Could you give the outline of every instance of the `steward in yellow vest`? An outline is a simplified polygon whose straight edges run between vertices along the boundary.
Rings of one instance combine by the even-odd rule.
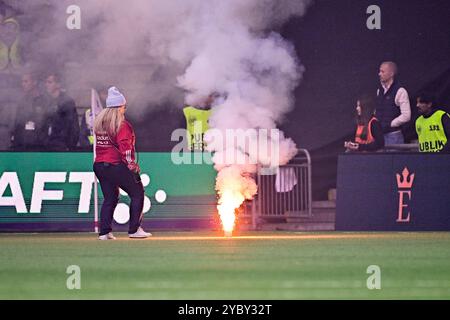
[[[212,105],[216,103],[221,96],[219,92],[212,92],[196,107],[187,105],[183,110],[186,120],[187,137],[188,147],[189,151],[198,151],[202,152],[206,150],[206,143],[204,140],[204,135],[209,128],[209,123],[208,123],[212,110],[211,111]]]
[[[0,71],[6,70],[8,67],[13,68],[17,68],[21,66],[21,61],[19,49],[19,39],[20,29],[18,21],[13,17],[5,17],[4,12],[0,12],[0,28],[3,30],[0,34]]]
[[[187,137],[188,147],[189,151],[205,151],[206,144],[204,141],[204,136],[205,132],[209,129],[208,120],[212,110],[210,109],[201,109],[191,106],[186,106],[183,110],[186,120]]]
[[[448,143],[448,136],[450,133],[450,115],[444,111],[438,109],[434,107],[434,99],[431,95],[425,94],[421,94],[417,99],[417,108],[419,109],[420,117],[415,121],[416,131],[418,135],[419,147],[420,152],[450,152],[450,147]]]

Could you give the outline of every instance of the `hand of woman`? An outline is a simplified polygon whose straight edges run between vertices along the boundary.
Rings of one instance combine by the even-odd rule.
[[[135,163],[130,163],[132,164],[128,164],[127,166],[129,170],[136,173],[140,173],[140,169],[139,165]]]
[[[351,142],[349,141],[344,143],[345,148],[347,148],[349,150],[355,151],[359,149],[359,144],[357,143]]]

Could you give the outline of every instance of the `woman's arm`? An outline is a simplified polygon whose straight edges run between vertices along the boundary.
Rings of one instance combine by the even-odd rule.
[[[119,151],[121,155],[122,162],[126,164],[128,168],[132,171],[139,172],[139,167],[135,160],[134,135],[132,127],[125,121],[121,126],[121,127],[117,135],[117,142],[119,146]]]

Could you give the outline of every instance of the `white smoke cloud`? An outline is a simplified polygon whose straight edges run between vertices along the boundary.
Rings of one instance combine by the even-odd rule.
[[[266,34],[271,27],[281,25],[290,17],[303,15],[311,0],[136,0],[129,1],[117,0],[100,1],[84,0],[25,0],[21,1],[9,1],[22,15],[25,24],[22,29],[23,42],[30,60],[45,67],[54,67],[56,63],[71,62],[65,68],[68,85],[77,89],[99,84],[108,85],[113,83],[129,92],[131,101],[135,100],[137,107],[157,104],[167,100],[182,106],[183,93],[178,86],[188,91],[187,101],[209,93],[211,89],[220,88],[228,91],[251,90],[254,99],[267,94],[271,100],[270,93],[254,92],[259,89],[245,83],[245,78],[252,73],[262,75],[267,72],[291,73],[294,86],[298,72],[296,62],[290,57],[295,57],[289,45],[276,34]],[[70,30],[66,28],[67,6],[77,4],[81,10],[81,30]],[[277,84],[283,74],[274,74],[270,77],[258,77],[267,87],[273,86],[274,90],[285,90],[286,86]],[[277,108],[284,113],[288,110],[289,102],[277,100]],[[223,79],[230,76],[239,81],[224,87]],[[289,95],[281,91],[278,96],[288,100]],[[182,77],[177,84],[177,75]],[[280,62],[280,67],[272,68]],[[276,113],[275,121],[280,117]]]
[[[30,57],[52,66],[55,57],[74,62],[66,66],[66,77],[72,86],[89,88],[93,84],[114,84],[124,89],[130,103],[135,105],[134,110],[168,101],[173,105],[196,104],[212,92],[226,93],[226,98],[215,105],[210,121],[211,127],[221,131],[228,129],[275,129],[293,105],[292,92],[299,82],[304,70],[297,57],[293,45],[271,30],[285,23],[288,19],[305,13],[312,0],[114,0],[103,1],[78,0],[76,4],[81,8],[82,22],[81,30],[70,31],[65,28],[66,9],[74,0],[29,0],[17,5],[25,12],[45,12],[46,18],[35,24],[42,27],[30,29],[27,37],[31,51]],[[238,165],[221,160],[228,153],[239,153],[259,164],[274,166],[287,163],[296,153],[295,143],[281,133],[278,137],[259,137],[255,139],[266,139],[270,147],[276,144],[279,149],[277,164],[271,159],[245,147],[218,146],[211,142],[209,149],[214,152],[215,167],[219,172],[216,186],[220,195],[231,181],[239,181],[234,188],[247,198],[251,198],[256,192],[254,182],[248,174],[255,173],[257,164]]]
[[[295,143],[281,132],[277,131],[275,137],[271,134],[265,135],[257,133],[249,138],[250,146],[244,142],[236,143],[236,139],[224,139],[229,129],[274,129],[292,107],[292,92],[298,84],[304,70],[298,60],[292,45],[275,32],[265,32],[272,22],[281,23],[285,19],[293,15],[302,15],[310,1],[283,1],[284,7],[276,8],[292,8],[292,4],[296,4],[295,11],[282,10],[280,14],[270,16],[268,8],[273,8],[280,4],[275,1],[254,1],[238,2],[230,1],[211,8],[205,13],[204,21],[207,21],[208,29],[199,29],[197,53],[183,75],[178,78],[179,85],[187,91],[186,102],[194,105],[214,91],[226,94],[226,99],[215,105],[209,124],[213,129],[206,134],[208,150],[214,152],[213,161],[218,174],[216,181],[216,189],[219,195],[219,211],[222,216],[232,213],[245,199],[251,199],[257,192],[256,183],[252,176],[257,172],[258,165],[276,167],[287,163],[298,152]],[[262,141],[267,147],[269,152],[261,153],[259,149]],[[223,205],[223,201],[229,201],[230,205]]]

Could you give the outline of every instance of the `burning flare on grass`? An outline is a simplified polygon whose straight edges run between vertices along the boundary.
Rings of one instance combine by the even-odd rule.
[[[231,236],[235,226],[236,219],[235,212],[246,199],[251,199],[256,194],[257,188],[255,181],[248,174],[243,172],[239,166],[229,166],[219,171],[216,181],[216,189],[219,195],[218,206],[217,206],[225,236]]]
[[[223,229],[226,236],[231,236],[235,225],[235,210],[239,207],[243,200],[241,194],[235,194],[230,190],[226,190],[220,197],[218,206],[217,206],[220,217],[222,224]]]

